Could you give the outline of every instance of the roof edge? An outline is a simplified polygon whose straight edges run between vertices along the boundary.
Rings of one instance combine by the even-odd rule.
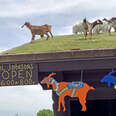
[[[29,53],[13,54],[8,54],[0,55],[0,63],[5,62],[22,62],[37,61],[42,61],[55,60],[70,59],[82,59],[91,58],[106,57],[116,57],[116,48],[100,48],[98,49],[94,49],[78,50],[73,50],[57,51],[49,52],[33,53]]]

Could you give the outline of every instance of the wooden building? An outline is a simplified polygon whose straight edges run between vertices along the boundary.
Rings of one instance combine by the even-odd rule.
[[[67,111],[66,112],[60,111],[62,112],[57,112],[58,100],[58,96],[53,91],[52,98],[54,102],[53,104],[54,114],[56,116],[116,116],[116,91],[113,86],[109,87],[108,87],[106,83],[100,83],[100,81],[104,76],[105,75],[112,71],[116,69],[116,49],[98,49],[96,50],[81,50],[75,51],[77,50],[65,51],[53,52],[43,53],[21,54],[5,55],[1,55],[0,58],[0,70],[2,70],[0,73],[2,79],[0,79],[0,85],[2,86],[21,85],[36,84],[38,83],[46,76],[51,72],[56,72],[56,80],[60,82],[63,81],[69,82],[72,81],[79,81],[81,80],[96,88],[95,91],[90,91],[87,96],[87,111],[85,112],[81,112],[81,106],[77,99],[73,98],[70,98],[68,95],[65,99]],[[25,82],[20,81],[20,83],[15,84],[15,81],[19,79],[19,75],[24,81]],[[46,85],[42,85],[45,90],[47,89]],[[14,77],[18,78],[14,81],[12,81],[12,80]],[[31,83],[28,79],[28,77],[32,79]],[[27,76],[27,80],[23,79],[23,75],[25,79]],[[11,68],[11,72],[9,68],[9,66]],[[28,72],[31,71],[33,72]]]

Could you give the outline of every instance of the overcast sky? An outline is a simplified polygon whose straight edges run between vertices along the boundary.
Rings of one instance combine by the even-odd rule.
[[[114,0],[0,0],[0,51],[1,51],[13,48],[17,46],[31,41],[31,34],[29,30],[25,27],[22,29],[21,27],[24,23],[26,21],[30,21],[31,24],[36,25],[48,24],[52,25],[53,29],[53,34],[56,35],[71,34],[72,32],[72,25],[76,23],[77,22],[82,21],[85,17],[89,20],[94,20],[100,18],[102,19],[104,17],[110,18],[114,16],[116,16],[115,7],[116,9],[116,1]],[[39,85],[37,86],[15,87],[4,87],[0,88],[1,95],[0,100],[0,116],[12,116],[16,114],[17,112],[21,115],[18,116],[33,116],[37,115],[35,113],[41,109],[45,109],[49,108],[52,109],[52,105],[51,92],[49,91],[43,91],[41,87]],[[37,35],[36,39],[39,37]]]
[[[26,27],[22,29],[21,27],[24,23],[26,21],[30,21],[30,23],[34,25],[51,24],[52,26],[54,35],[67,34],[71,34],[72,32],[72,25],[79,21],[82,21],[85,16],[89,20],[105,17],[111,18],[109,17],[115,16],[115,12],[116,4],[115,0],[67,0],[0,0],[0,33],[1,39],[0,46],[0,50],[4,50],[16,47],[16,46],[29,42],[31,39],[31,34],[29,30]],[[35,37],[39,39],[39,36]]]
[[[39,110],[46,109],[51,109],[52,111],[52,103],[53,103],[51,98],[52,94],[51,95],[51,90],[47,90],[45,92],[45,90],[43,91],[42,87],[39,85],[35,85],[29,86],[29,85],[27,86],[21,86],[15,87],[17,86],[7,87],[1,87],[0,90],[1,95],[0,100],[0,116],[15,116],[18,112],[18,116],[36,116],[36,115]]]

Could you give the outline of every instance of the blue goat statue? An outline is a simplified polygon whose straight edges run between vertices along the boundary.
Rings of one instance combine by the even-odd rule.
[[[99,81],[102,83],[107,82],[109,87],[110,87],[111,83],[114,84],[114,89],[116,89],[116,77],[112,75],[112,74],[116,73],[116,71],[111,71],[113,72],[110,72],[106,75]]]

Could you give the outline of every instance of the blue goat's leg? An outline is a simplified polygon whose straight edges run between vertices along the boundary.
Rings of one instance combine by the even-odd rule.
[[[108,85],[110,88],[111,83],[112,82],[108,81]]]

